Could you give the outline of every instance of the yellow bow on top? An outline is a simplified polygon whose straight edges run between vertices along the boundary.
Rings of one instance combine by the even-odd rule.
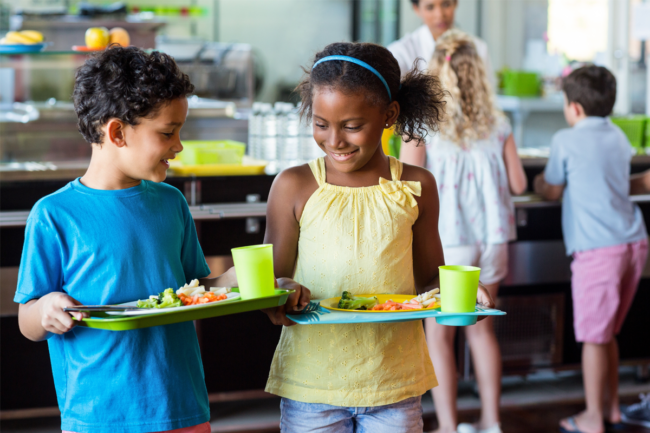
[[[412,207],[417,207],[417,202],[414,196],[421,196],[421,183],[414,181],[390,181],[380,177],[379,181],[379,185],[383,193],[399,204],[404,207],[407,203]]]

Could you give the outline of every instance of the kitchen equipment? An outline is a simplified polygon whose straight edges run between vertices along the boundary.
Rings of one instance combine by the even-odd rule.
[[[530,97],[535,97],[540,95],[541,83],[537,73],[531,72],[512,70],[506,70],[502,72],[503,92],[504,94],[509,96]]]
[[[619,127],[627,137],[632,147],[636,149],[637,153],[644,153],[644,148],[647,143],[645,139],[646,135],[646,129],[647,117],[640,115],[635,116],[617,117],[611,117],[612,123]]]

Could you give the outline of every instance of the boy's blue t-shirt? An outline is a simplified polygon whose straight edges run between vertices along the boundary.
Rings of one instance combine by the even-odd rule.
[[[609,119],[601,117],[588,117],[569,129],[563,129],[555,134],[552,141],[550,156],[545,171],[545,181],[553,185],[566,185],[563,193],[562,210],[562,223],[564,239],[568,256],[576,252],[628,243],[647,238],[643,216],[639,208],[629,199],[631,147],[625,135]]]
[[[170,287],[176,289],[192,279],[206,277],[210,272],[198,241],[194,223],[185,199],[177,189],[168,185],[144,181],[138,186],[122,190],[96,190],[86,187],[77,179],[55,193],[41,199],[33,208],[27,222],[15,302],[24,303],[56,291],[63,292],[86,305],[115,304],[146,298]],[[82,433],[153,432],[176,429],[200,424],[209,420],[209,406],[197,336],[192,322],[117,332],[77,327],[62,335],[52,335],[48,341],[55,384],[62,420],[61,429]]]

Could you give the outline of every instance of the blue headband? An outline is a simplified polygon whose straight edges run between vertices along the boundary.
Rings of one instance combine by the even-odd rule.
[[[392,101],[391,93],[388,85],[386,81],[382,75],[374,68],[368,64],[362,61],[352,57],[340,55],[331,55],[323,58],[319,60],[313,65],[312,70],[319,64],[323,62],[335,60],[347,61],[358,65],[368,70],[377,76],[381,81],[384,85],[387,91],[390,100]]]

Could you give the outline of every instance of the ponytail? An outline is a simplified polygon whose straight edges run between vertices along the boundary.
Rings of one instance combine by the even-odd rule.
[[[439,124],[444,118],[445,93],[441,86],[438,77],[420,72],[414,67],[402,80],[400,89],[395,98],[400,106],[400,112],[395,125],[395,133],[405,138],[406,142],[423,139],[431,132],[439,131]]]

